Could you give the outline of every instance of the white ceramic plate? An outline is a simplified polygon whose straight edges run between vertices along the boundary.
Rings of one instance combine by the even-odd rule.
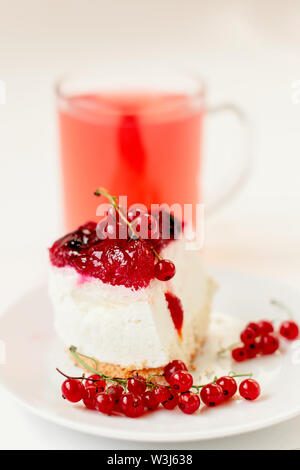
[[[0,366],[0,383],[21,403],[33,412],[46,419],[79,431],[112,438],[148,442],[171,442],[213,439],[242,433],[266,427],[300,414],[300,340],[293,343],[282,342],[281,349],[282,353],[271,357],[260,358],[235,365],[235,370],[241,372],[251,370],[262,386],[262,396],[256,401],[235,400],[216,408],[202,407],[201,411],[191,416],[185,415],[178,410],[173,411],[159,410],[134,420],[119,416],[108,416],[84,409],[80,404],[71,404],[60,398],[60,386],[62,379],[55,370],[57,366],[69,374],[78,372],[64,352],[63,346],[56,336],[52,326],[53,320],[51,306],[48,299],[46,287],[41,287],[23,297],[0,317],[0,339],[6,343],[6,363]],[[226,373],[231,364],[228,358],[212,361],[218,345],[223,345],[237,335],[240,326],[253,319],[268,318],[272,319],[280,316],[270,304],[270,298],[274,297],[286,303],[295,313],[295,318],[300,322],[300,294],[281,283],[261,279],[239,273],[218,270],[214,275],[220,286],[214,302],[215,328],[218,323],[218,313],[229,315],[226,328],[221,325],[216,333],[217,341],[211,331],[207,344],[207,350],[200,360],[200,369],[211,369],[209,373]],[[227,331],[226,338],[222,338],[222,334]],[[202,383],[208,380],[202,376]]]

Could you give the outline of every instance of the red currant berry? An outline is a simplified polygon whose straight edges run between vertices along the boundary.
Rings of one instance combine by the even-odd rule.
[[[127,219],[130,223],[131,222],[142,214],[146,213],[141,209],[139,207],[131,206],[131,207],[127,213]]]
[[[250,343],[252,343],[256,336],[256,335],[255,331],[251,328],[248,327],[244,330],[243,330],[240,336],[242,342],[246,345]]]
[[[258,324],[260,332],[260,335],[264,335],[268,333],[272,333],[274,330],[273,324],[270,322],[265,320],[261,320]]]
[[[167,281],[174,277],[176,271],[175,266],[172,261],[163,259],[157,262],[154,267],[154,274],[157,279],[163,281]]]
[[[89,409],[95,409],[96,401],[95,402],[96,392],[96,388],[94,387],[86,387],[85,390],[85,394],[83,400],[84,405]]]
[[[221,386],[216,383],[212,383],[207,385],[202,388],[200,393],[201,399],[206,406],[213,407],[219,405],[220,403],[224,401],[224,399],[223,390]]]
[[[169,381],[169,382],[173,389],[179,392],[185,392],[189,391],[193,384],[193,378],[190,373],[184,370],[180,370],[175,372],[170,376]]]
[[[117,224],[114,222],[112,222],[107,224],[106,229],[108,236],[108,238],[113,239],[117,239],[118,237],[118,233]]]
[[[187,368],[183,361],[179,360],[173,360],[173,361],[167,364],[164,368],[164,373],[165,379],[169,382],[170,377],[173,373],[178,371],[181,370],[186,370],[187,372]]]
[[[108,225],[109,223],[106,216],[100,221],[98,222],[96,230],[97,235],[100,240],[104,240],[108,238],[109,238]]]
[[[235,394],[237,390],[237,384],[234,378],[229,376],[224,376],[219,378],[216,382],[222,389],[224,399],[228,399],[235,395]]]
[[[299,333],[299,328],[297,324],[295,322],[291,321],[285,321],[281,324],[279,332],[281,336],[289,340],[294,340],[298,337]]]
[[[136,377],[132,377],[128,379],[128,391],[133,393],[137,395],[141,395],[145,392],[146,388],[146,382],[144,378],[138,375],[134,376]]]
[[[247,379],[243,381],[242,381],[239,387],[239,392],[241,396],[247,400],[255,400],[259,396],[261,392],[259,384],[255,380],[251,379]]]
[[[158,239],[159,237],[159,229],[157,221],[154,217],[149,214],[145,212],[143,212],[137,217],[132,221],[132,225],[135,231],[141,238],[146,239]]]
[[[75,379],[68,379],[63,382],[63,383],[61,387],[63,397],[67,399],[68,401],[73,402],[73,403],[78,402],[83,398],[85,394],[85,390],[84,387],[80,381]]]
[[[121,399],[121,407],[123,412],[127,417],[136,418],[144,414],[144,406],[143,401],[141,396],[138,396],[130,392],[129,392],[125,394],[124,394]]]
[[[114,406],[114,401],[112,397],[112,396],[107,393],[103,392],[101,392],[96,394],[95,399],[95,407],[98,411],[109,415],[112,413]]]
[[[160,239],[159,238],[160,235],[158,223],[154,217],[152,216],[151,215],[148,221],[148,238],[154,240]]]
[[[85,387],[94,387],[96,390],[96,392],[101,392],[105,391],[106,385],[106,381],[102,379],[99,375],[93,374],[94,375],[90,375],[85,381]]]
[[[167,389],[168,394],[166,400],[162,402],[163,407],[168,410],[172,410],[173,409],[177,406],[179,397],[178,396],[177,392],[174,390]]]
[[[260,334],[260,329],[258,324],[254,322],[250,322],[246,327],[247,328],[245,329],[250,328],[254,331],[255,335],[255,337],[259,336]]]
[[[160,385],[162,386],[157,386],[154,390],[154,394],[155,394],[159,403],[162,403],[167,400],[169,395],[168,390],[169,389],[165,386]]]
[[[114,400],[116,400],[120,398],[124,391],[124,388],[120,385],[112,385],[107,388],[107,393],[111,395],[112,396]]]
[[[119,411],[120,411],[120,400],[124,391],[123,387],[119,385],[112,385],[107,388],[107,393],[113,398],[114,404],[114,410]]]
[[[154,392],[155,391],[146,391],[142,396],[144,406],[150,410],[154,410],[157,409],[160,403],[157,396]]]
[[[232,354],[232,358],[237,362],[241,362],[247,359],[248,358],[246,348],[244,347],[236,347],[238,348],[234,348],[231,353]]]
[[[120,218],[119,214],[115,208],[114,206],[110,206],[108,209],[106,214],[108,219],[111,221],[116,221],[118,222]]]
[[[254,341],[250,343],[245,346],[247,353],[247,358],[253,358],[257,356],[261,351],[261,346],[259,340],[255,339],[254,340]]]
[[[275,353],[275,352],[279,347],[279,341],[277,337],[273,333],[269,333],[267,334],[262,336],[260,342],[260,349],[262,354],[265,355],[269,355]]]
[[[187,414],[193,414],[200,406],[200,399],[198,395],[192,392],[186,392],[182,394],[181,394],[178,401],[178,405],[181,410],[182,411]]]
[[[120,238],[119,236],[120,228],[120,224],[115,220],[111,217],[104,217],[97,225],[97,235],[100,240],[111,239],[115,239],[113,240]],[[126,228],[125,235],[125,239],[127,234],[127,230]]]

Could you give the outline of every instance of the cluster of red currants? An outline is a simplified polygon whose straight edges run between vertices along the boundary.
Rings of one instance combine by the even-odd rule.
[[[73,403],[82,400],[86,407],[109,415],[113,413],[121,413],[128,417],[136,418],[144,414],[147,410],[154,411],[161,405],[168,410],[172,410],[178,406],[181,411],[187,414],[193,414],[200,406],[200,399],[206,405],[210,407],[216,406],[234,396],[238,387],[234,376],[224,376],[206,385],[193,385],[193,378],[182,361],[176,359],[165,366],[163,376],[169,385],[158,385],[151,382],[151,377],[147,380],[138,375],[125,379],[113,378],[105,379],[99,375],[92,375],[87,378],[76,378],[68,377],[61,386],[63,397]],[[247,379],[242,381],[239,387],[239,392],[242,397],[248,400],[255,400],[260,394],[260,386],[254,379]],[[193,387],[197,393],[191,391]],[[111,386],[106,382],[112,382]]]
[[[262,321],[249,323],[241,333],[240,338],[243,344],[242,346],[233,348],[231,352],[232,356],[235,361],[239,362],[256,357],[259,355],[269,355],[275,353],[279,347],[279,336],[274,332],[274,328],[272,323],[263,319]],[[299,327],[294,321],[283,321],[279,328],[279,335],[288,340],[294,340],[298,338],[299,332]]]
[[[159,221],[152,215],[146,211],[139,208],[130,209],[128,212],[124,212],[122,208],[118,204],[116,198],[112,196],[104,188],[100,188],[93,193],[97,196],[104,196],[109,199],[111,206],[108,210],[106,215],[97,225],[96,233],[99,238],[103,240],[107,238],[116,239],[121,239],[150,240],[154,241],[159,239],[161,235],[159,225]],[[173,261],[162,259],[152,245],[152,250],[158,262],[154,265],[154,276],[161,281],[167,281],[174,277],[176,270]]]
[[[140,209],[133,210],[123,213],[122,208],[118,207],[117,209],[112,205],[108,210],[104,218],[97,224],[97,234],[100,239],[104,239],[108,238],[115,239],[125,239],[130,238],[135,239],[139,237],[143,239],[157,240],[160,236],[158,221],[149,213]]]

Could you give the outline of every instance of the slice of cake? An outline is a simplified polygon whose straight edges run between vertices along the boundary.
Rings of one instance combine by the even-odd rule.
[[[154,240],[144,239],[130,236],[125,239],[99,239],[96,223],[89,222],[55,242],[49,251],[51,264],[49,289],[55,312],[55,328],[67,349],[72,345],[98,370],[109,375],[118,376],[129,376],[134,369],[146,373],[159,372],[166,364],[174,359],[181,359],[188,365],[204,340],[208,324],[210,307],[214,289],[214,284],[204,272],[200,253],[196,251],[186,251],[184,239],[174,239],[174,218],[170,217],[170,238],[164,240],[159,222],[158,238]],[[156,219],[160,221],[160,213]]]

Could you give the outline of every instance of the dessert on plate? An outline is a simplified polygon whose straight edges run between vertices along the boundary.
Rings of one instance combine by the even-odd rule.
[[[102,372],[113,376],[128,377],[136,370],[141,374],[160,373],[165,365],[175,359],[182,359],[188,366],[205,339],[214,287],[214,283],[204,271],[200,252],[185,250],[185,239],[174,237],[175,229],[185,230],[171,214],[156,212],[150,225],[147,214],[122,214],[112,197],[113,208],[109,213],[105,228],[109,232],[109,216],[114,218],[115,237],[109,238],[99,237],[99,230],[103,230],[104,224],[99,228],[95,222],[88,222],[56,241],[49,250],[50,264],[49,290],[55,313],[55,327],[66,348],[73,346],[83,355],[87,356],[93,367]],[[147,219],[152,238],[142,238],[135,233],[136,220]],[[118,228],[125,224],[129,234],[124,238],[118,238]],[[161,220],[167,220],[169,224],[169,236],[165,238]]]

